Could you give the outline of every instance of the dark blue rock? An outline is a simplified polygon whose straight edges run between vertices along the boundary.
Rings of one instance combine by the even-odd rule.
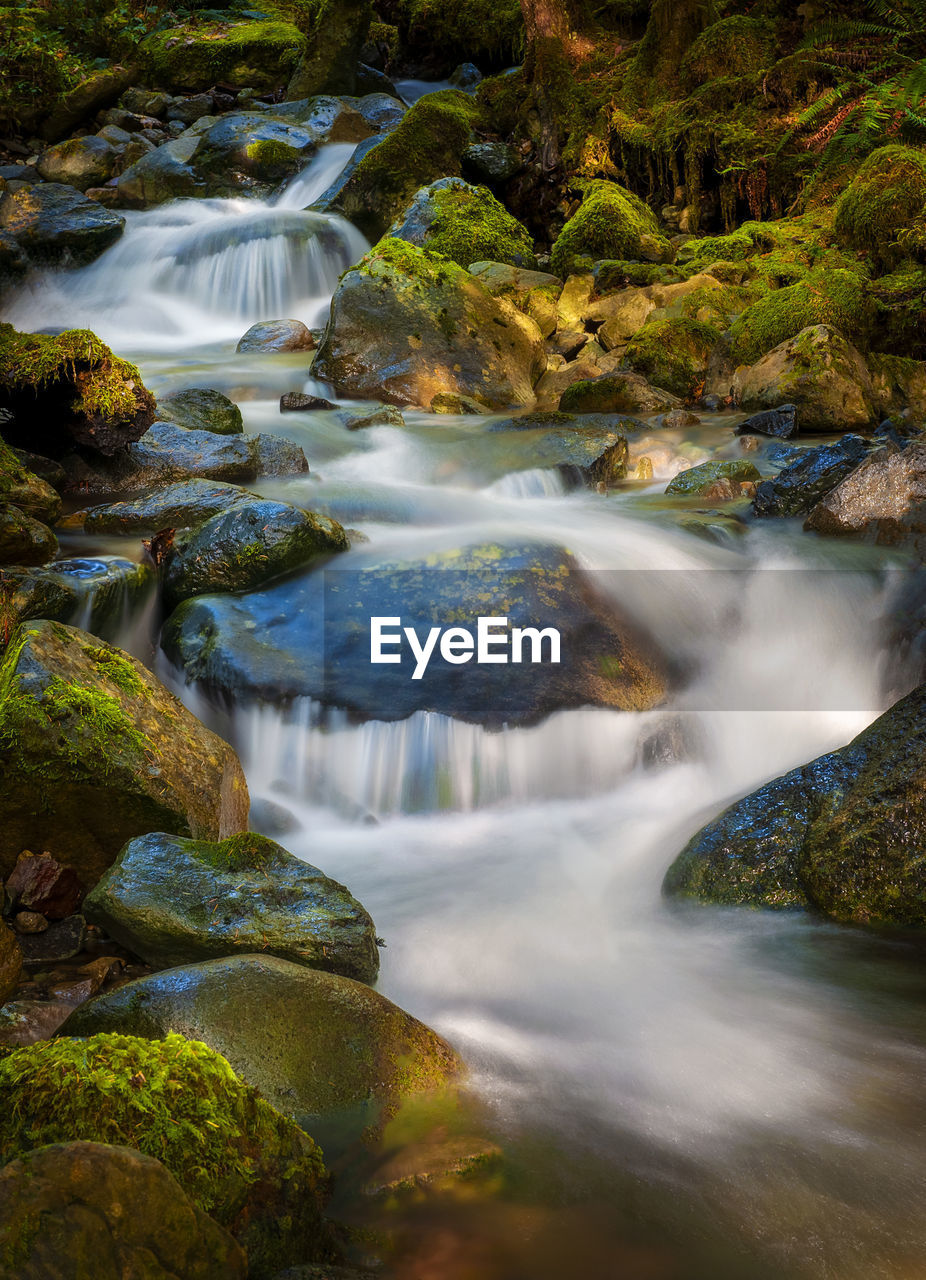
[[[832,490],[867,457],[868,447],[864,439],[852,434],[843,436],[837,443],[824,445],[803,451],[800,457],[788,465],[775,477],[759,483],[753,502],[753,513],[760,517],[785,517],[805,514]]]
[[[756,434],[774,437],[781,439],[789,439],[798,433],[797,406],[793,404],[784,404],[775,408],[754,414],[735,427],[736,435]]]

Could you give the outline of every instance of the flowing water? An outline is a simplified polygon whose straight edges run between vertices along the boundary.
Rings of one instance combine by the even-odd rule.
[[[288,315],[318,325],[340,272],[363,252],[363,239],[343,221],[302,211],[346,161],[349,149],[329,148],[276,201],[204,200],[131,216],[125,237],[89,269],[30,281],[9,316],[23,327],[87,324],[135,360],[156,392],[194,384],[228,389],[241,403],[248,429],[286,433],[306,449],[311,475],[257,486],[262,492],[334,514],[386,552],[419,552],[489,540],[547,539],[566,546],[693,674],[668,708],[638,716],[590,708],[562,712],[533,728],[492,732],[425,712],[395,724],[324,721],[311,703],[218,710],[167,670],[192,708],[237,742],[255,798],[290,810],[287,846],[351,887],[386,939],[379,990],[445,1034],[461,1051],[506,1163],[492,1189],[417,1200],[394,1216],[396,1274],[409,1280],[522,1280],[571,1277],[925,1277],[926,1024],[921,946],[903,937],[874,937],[800,917],[672,906],[659,893],[664,871],[690,835],[729,801],[784,770],[847,741],[887,705],[880,622],[893,578],[879,554],[812,539],[785,521],[712,542],[683,531],[658,496],[677,469],[732,447],[722,418],[635,445],[656,460],[656,482],[609,494],[567,492],[559,478],[489,446],[484,421],[407,413],[407,426],[348,433],[333,413],[278,414],[276,397],[312,384],[304,356],[236,356],[234,343],[251,322]],[[683,749],[656,767],[645,743],[670,730]],[[84,539],[85,554],[127,553],[119,540]]]

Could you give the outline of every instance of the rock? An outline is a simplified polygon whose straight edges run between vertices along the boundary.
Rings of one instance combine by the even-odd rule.
[[[6,882],[6,890],[13,906],[28,912],[36,912],[51,920],[60,920],[75,913],[83,900],[85,889],[74,868],[60,863],[48,853],[36,854],[23,850]]]
[[[701,420],[697,415],[685,409],[675,409],[662,416],[654,425],[662,428],[676,430],[700,424]]]
[[[115,101],[131,82],[131,71],[118,66],[94,73],[59,99],[41,125],[40,134],[44,140],[54,142],[69,135],[74,129],[99,111]]]
[[[16,934],[0,919],[0,1004],[4,1003],[17,987],[22,971],[22,954]]]
[[[268,956],[249,955],[224,958],[170,970],[135,981],[93,999],[74,1013],[64,1028],[69,1035],[92,1035],[100,1031],[119,1031],[155,1039],[174,1029],[224,1055],[240,1077],[314,1136],[331,1159],[361,1136],[373,1137],[406,1100],[445,1088],[456,1079],[461,1066],[453,1050],[440,1036],[364,984]]]
[[[11,504],[27,515],[47,523],[54,523],[59,517],[62,503],[58,494],[48,481],[29,470],[20,453],[10,449],[0,436],[0,501]],[[6,421],[0,424],[0,429],[8,431],[10,423]]]
[[[89,330],[68,330],[57,336],[18,333],[10,324],[0,324],[0,406],[14,415],[1,426],[7,444],[25,446],[55,460],[76,445],[107,456],[139,439],[154,421],[154,400],[143,384],[137,367],[119,358]]]
[[[239,341],[236,350],[240,352],[262,351],[273,352],[305,351],[314,349],[315,341],[310,330],[300,321],[291,319],[257,323],[251,326]]]
[[[624,355],[627,366],[646,377],[650,383],[687,400],[696,400],[703,391],[713,353],[721,338],[720,330],[689,318],[651,320],[636,333],[627,346]]]
[[[760,480],[760,473],[752,462],[744,459],[708,461],[678,473],[669,483],[665,491],[668,495],[693,496],[698,495],[709,496],[708,490],[719,481],[728,480],[738,486],[744,482]],[[725,499],[728,495],[724,492],[713,495]],[[735,492],[730,492],[729,497],[736,496]]]
[[[465,90],[474,90],[483,79],[482,72],[471,62],[464,62],[456,67],[450,77],[450,84]]]
[[[559,278],[549,273],[492,261],[479,261],[471,264],[469,268],[471,274],[494,296],[505,296],[517,302],[524,300],[537,290],[550,290],[558,296],[562,290],[562,283]]]
[[[620,609],[596,595],[594,583],[562,549],[532,543],[507,547],[490,544],[434,552],[426,558],[388,560],[369,555],[355,571],[335,574],[340,585],[325,590],[325,575],[308,575],[248,596],[205,596],[183,603],[167,622],[161,641],[170,659],[216,695],[234,700],[309,697],[349,711],[354,718],[394,721],[424,709],[492,727],[535,723],[555,710],[589,704],[642,710],[658,703],[666,691],[662,660],[651,641],[640,636]],[[370,617],[399,616],[425,636],[433,625],[458,625],[462,617],[473,628],[478,616],[508,616],[510,626],[560,629],[562,662],[469,665],[449,664],[436,650],[422,678],[411,680],[413,665],[407,645],[399,665],[375,665],[370,663]]]
[[[722,288],[720,282],[710,275],[698,273],[686,281],[665,283],[658,281],[645,285],[624,288],[589,301],[580,310],[580,319],[595,322],[602,322],[597,334],[598,340],[607,351],[621,347],[637,334],[648,322],[683,321],[691,318],[684,314],[678,315],[679,306],[695,293],[715,293]],[[600,276],[594,275],[596,291],[601,292]]]
[[[27,515],[12,504],[0,503],[0,565],[34,565],[46,563],[54,558],[58,550],[58,541],[52,530],[42,523]]]
[[[736,435],[757,434],[782,439],[790,439],[798,432],[798,413],[797,406],[792,404],[784,404],[775,408],[752,415],[736,426],[735,431]]]
[[[304,50],[287,87],[286,96],[292,100],[319,94],[356,92],[359,86],[357,73],[361,53],[370,26],[371,8],[368,0],[339,0],[318,11],[324,18],[308,25],[309,36]]]
[[[478,110],[472,99],[460,90],[445,90],[425,95],[417,101],[388,136],[368,149],[347,177],[336,196],[333,207],[347,217],[371,240],[377,240],[408,205],[418,190],[440,178],[460,175],[461,155],[469,145]]]
[[[345,425],[348,430],[357,430],[384,425],[396,427],[405,427],[404,417],[398,409],[391,405],[378,408],[367,413],[349,417],[345,421]]]
[[[259,92],[276,89],[286,82],[305,50],[307,40],[294,25],[283,21],[258,19],[234,23],[224,27],[218,40],[209,28],[192,24],[159,30],[146,37],[137,48],[138,61],[148,83],[155,84],[171,93],[196,93],[218,84],[246,85]]]
[[[498,442],[504,446],[511,440],[523,468],[556,468],[568,485],[584,484],[590,487],[609,486],[625,478],[627,469],[627,444],[625,427],[635,431],[645,425],[632,419],[594,415],[581,417],[555,412],[529,414],[492,423],[492,433],[505,433]]]
[[[183,98],[176,98],[171,101],[167,109],[167,121],[178,121],[187,127],[204,117],[212,115],[215,109],[212,97],[207,93],[202,93]]]
[[[752,366],[738,369],[733,382],[733,394],[744,410],[773,408],[784,401],[793,403],[798,410],[802,432],[834,432],[864,430],[876,424],[876,414],[869,371],[862,356],[845,338],[826,325],[816,325],[781,343]]]
[[[464,396],[451,392],[439,392],[432,397],[429,408],[432,413],[440,415],[481,415],[487,412],[487,408],[472,397]]]
[[[49,926],[48,919],[37,912],[29,911],[18,911],[13,915],[12,924],[16,933],[23,934],[35,934],[45,932]]]
[[[11,1000],[0,1006],[0,1047],[5,1049],[25,1046],[50,1039],[73,1011],[74,1006],[63,1001],[36,1000]]]
[[[54,489],[59,489],[63,487],[66,481],[66,473],[60,463],[54,460],[35,454],[23,449],[15,449],[11,451],[19,463],[35,476],[44,481]],[[22,507],[23,503],[16,503]]]
[[[448,392],[473,397],[490,409],[533,405],[533,384],[544,370],[545,356],[538,327],[505,299],[494,299],[469,273],[440,256],[396,240],[384,240],[341,280],[332,302],[331,317],[313,367],[314,376],[331,382],[341,395],[378,398],[396,404],[429,405],[437,393]]]
[[[239,407],[230,399],[216,390],[203,388],[189,388],[171,393],[159,399],[157,403],[158,418],[189,430],[208,431],[221,435],[241,434],[243,430],[243,419]]]
[[[113,174],[117,159],[117,150],[106,139],[92,135],[60,143],[43,152],[37,164],[38,171],[47,182],[66,184],[84,193],[90,187],[103,186]]]
[[[493,184],[503,183],[520,171],[523,167],[523,161],[518,151],[503,142],[479,142],[468,147],[462,152],[461,161],[464,175],[482,183]]]
[[[29,268],[29,261],[26,255],[13,236],[4,231],[0,230],[0,296],[7,289],[16,285],[27,275]]]
[[[908,258],[910,245],[906,240],[911,227],[921,215],[926,199],[926,162],[920,149],[891,143],[869,154],[836,203],[835,228],[840,237],[853,248],[871,256],[880,267],[889,271]]]
[[[247,1273],[246,1255],[228,1233],[193,1203],[177,1181],[158,1160],[128,1147],[76,1141],[29,1151],[0,1170],[0,1235],[10,1242],[18,1280],[69,1280],[78,1275],[82,1259],[92,1259],[94,1280],[122,1280],[126,1275],[144,1275],[147,1280],[244,1280]],[[51,1225],[51,1229],[35,1230],[36,1221]]]
[[[213,516],[227,510],[233,504],[253,496],[249,491],[235,485],[201,479],[192,479],[148,488],[128,499],[90,508],[76,513],[71,519],[89,533],[154,533],[167,528],[182,529],[194,527]]]
[[[68,960],[80,954],[83,949],[86,938],[86,922],[84,916],[76,913],[61,920],[51,923],[47,929],[35,934],[21,935],[20,944],[24,962],[34,966],[53,964]]]
[[[30,619],[39,618],[68,622],[79,616],[98,635],[122,625],[127,614],[138,611],[152,595],[155,582],[151,567],[117,557],[59,560],[40,568],[15,567],[5,569],[0,587],[0,598],[7,618],[20,623]]]
[[[705,901],[777,908],[810,908],[842,921],[875,926],[888,924],[921,927],[926,923],[926,875],[920,854],[926,829],[923,764],[926,755],[926,686],[919,687],[892,707],[846,747],[797,768],[731,806],[695,836],[670,869],[665,882],[666,893]]]
[[[810,327],[824,325],[830,327],[846,341],[862,343],[867,340],[875,316],[870,284],[866,274],[841,268],[812,271],[794,284],[764,292],[734,319],[729,331],[730,356],[735,365],[751,365],[773,349]]]
[[[243,1276],[241,1252],[233,1254],[215,1222],[235,1237],[248,1256],[247,1276],[265,1280],[283,1265],[338,1256],[337,1247],[321,1216],[325,1169],[316,1143],[235,1076],[227,1061],[204,1045],[171,1033],[156,1041],[120,1035],[95,1035],[81,1041],[64,1037],[14,1050],[0,1058],[0,1086],[6,1105],[0,1129],[0,1146],[8,1156],[31,1160],[30,1148],[82,1139],[134,1148],[128,1156],[157,1156],[198,1210],[213,1218],[211,1241],[221,1243],[220,1260],[231,1258],[235,1275]],[[171,1245],[171,1218],[157,1219],[159,1233],[155,1255],[137,1259],[142,1269],[132,1274],[175,1280],[178,1264],[197,1243],[210,1244],[195,1228],[203,1222],[186,1211],[177,1226],[178,1243]],[[110,1185],[106,1190],[117,1206],[129,1192]],[[91,1266],[67,1275],[100,1275],[96,1257]],[[55,1232],[43,1232],[37,1238],[54,1241]],[[151,1270],[159,1257],[164,1257],[163,1270]],[[92,1203],[99,1195],[87,1186],[86,1194]],[[146,1220],[141,1210],[136,1222],[141,1229]],[[124,1278],[129,1274],[120,1268],[112,1274]],[[87,1173],[99,1176],[92,1163]]]
[[[121,215],[88,198],[70,186],[48,182],[0,195],[0,230],[14,239],[31,263],[42,266],[73,266],[91,262],[122,235],[126,221]]]
[[[86,900],[87,919],[103,928],[107,935],[149,964],[163,968],[247,952],[257,952],[369,983],[376,979],[379,963],[373,920],[346,888],[262,835],[241,834],[218,844],[156,833],[129,842]]]
[[[178,138],[167,142],[139,158],[119,175],[117,182],[119,201],[123,206],[142,208],[158,205],[176,198],[193,197],[206,194],[206,183],[190,163],[200,147],[200,137],[184,134]]]
[[[280,476],[304,473],[309,469],[303,451],[297,446],[284,438],[263,434],[225,437],[209,431],[186,429],[167,422],[156,422],[138,442],[129,446],[120,457],[91,466],[77,457],[68,458],[69,488],[80,493],[110,493],[116,490],[136,492],[154,485],[196,478],[248,483],[262,476]]]
[[[197,172],[210,178],[210,193],[215,194],[232,194],[240,190],[243,180],[279,182],[302,168],[316,148],[318,138],[314,131],[296,125],[267,118],[259,113],[221,115],[202,132],[200,145],[195,153],[195,167]]]
[[[804,528],[828,535],[854,535],[868,538],[882,545],[908,545],[922,556],[926,547],[926,443],[914,441],[901,451],[891,443],[867,457],[833,488],[811,511]]]
[[[641,259],[652,262],[672,261],[673,249],[661,233],[655,215],[637,196],[615,183],[595,180],[586,186],[582,203],[577,211],[566,224],[553,246],[550,260],[553,271],[562,276],[583,268],[588,269],[598,259]]]
[[[758,484],[753,506],[754,514],[759,517],[792,516],[803,515],[828,494],[868,456],[868,447],[861,437],[849,434],[842,437],[838,442],[800,451],[777,475]]]
[[[322,397],[300,393],[287,393],[280,397],[279,406],[281,412],[333,410],[337,408],[336,404]]]
[[[74,867],[83,882],[91,887],[129,839],[154,829],[205,839],[223,838],[247,828],[248,795],[243,773],[233,749],[209,731],[139,662],[82,631],[53,622],[37,621],[25,625],[13,636],[0,674],[0,757],[5,783],[0,803],[0,871],[10,871],[23,848],[45,849]]]
[[[590,379],[581,379],[566,388],[560,398],[559,409],[564,412],[583,414],[592,413],[627,414],[651,414],[679,407],[678,398],[669,392],[653,388],[639,374],[623,373],[606,374]]]
[[[250,591],[276,577],[323,557],[349,549],[349,542],[342,527],[326,516],[305,511],[285,503],[256,499],[240,501],[226,511],[218,513],[174,541],[165,559],[162,576],[165,604],[170,609],[189,597],[220,592]]]
[[[443,254],[465,269],[473,262],[491,261],[522,268],[532,268],[535,264],[532,239],[526,229],[512,217],[485,187],[473,187],[458,178],[441,178],[417,192],[409,206],[388,231],[390,237]]]

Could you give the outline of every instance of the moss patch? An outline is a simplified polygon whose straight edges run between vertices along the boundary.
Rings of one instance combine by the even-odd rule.
[[[870,155],[837,203],[835,224],[837,233],[854,248],[863,251],[877,264],[890,269],[906,257],[926,257],[926,152],[899,145],[888,145]]]
[[[481,261],[491,261],[520,266],[534,266],[532,239],[525,227],[514,218],[485,186],[461,187],[436,190],[432,197],[437,216],[432,223],[427,239],[428,248],[450,258],[466,269],[470,264]]]
[[[731,354],[737,364],[751,364],[782,342],[795,336],[804,329],[821,324],[829,325],[852,342],[864,344],[872,322],[873,309],[868,282],[859,274],[845,270],[811,272],[799,283],[771,291],[745,310],[731,326]]]
[[[582,204],[565,226],[554,244],[551,256],[551,269],[562,277],[578,270],[590,268],[592,263],[600,259],[644,259],[650,261],[671,261],[672,248],[661,234],[654,214],[638,197],[616,183],[597,181],[587,187]]]
[[[680,318],[654,321],[643,326],[632,339],[625,353],[627,363],[652,383],[685,399],[693,399],[701,394],[710,355],[722,335],[719,329],[695,320]]]
[[[146,38],[139,47],[138,55],[147,80],[152,85],[167,91],[200,91],[222,81],[262,90],[285,84],[305,50],[306,39],[296,26],[286,22],[252,21],[243,23],[189,24],[157,32]]]

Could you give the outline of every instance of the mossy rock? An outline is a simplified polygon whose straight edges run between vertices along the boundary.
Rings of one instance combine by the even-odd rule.
[[[147,82],[167,91],[195,93],[221,82],[244,86],[260,91],[278,88],[287,82],[306,48],[306,38],[295,25],[280,21],[250,21],[241,23],[190,24],[153,33],[138,46],[137,57]]]
[[[90,635],[55,622],[38,621],[24,625],[13,637],[0,670],[0,759],[5,783],[0,804],[0,871],[9,872],[23,848],[45,849],[77,869],[83,881],[91,886],[113,861],[127,840],[155,829],[205,839],[221,839],[247,828],[248,793],[240,763],[231,747],[205,728],[141,663]]]
[[[235,1071],[283,1113],[294,1117],[323,1147],[331,1158],[361,1137],[374,1138],[405,1101],[442,1090],[455,1081],[462,1069],[458,1057],[440,1036],[364,984],[261,954],[220,959],[166,971],[125,985],[83,1005],[69,1019],[64,1032],[77,1035],[116,1031],[158,1039],[170,1028],[202,1042],[227,1057]]]
[[[140,438],[154,421],[154,399],[144,386],[137,367],[118,357],[89,330],[68,330],[57,336],[18,333],[10,324],[0,324],[0,407],[12,411],[13,419],[2,424],[4,440],[56,459],[76,444],[107,455]]]
[[[555,241],[551,255],[551,269],[562,276],[578,271],[591,269],[593,263],[602,259],[626,259],[653,262],[671,262],[673,255],[672,247],[661,233],[655,216],[645,203],[627,189],[613,182],[595,181],[587,185],[582,203]]]
[[[173,543],[163,568],[163,587],[166,605],[170,608],[193,596],[219,592],[251,590],[276,577],[323,557],[350,549],[343,527],[326,516],[308,512],[289,504],[254,498],[239,501],[229,510],[216,514]]]
[[[0,436],[0,501],[13,504],[27,515],[49,524],[55,523],[61,512],[61,498],[51,485],[26,467],[17,455]],[[0,429],[8,428],[9,423],[0,424]]]
[[[651,414],[670,410],[680,406],[680,399],[670,392],[653,387],[640,375],[633,372],[625,372],[578,379],[564,390],[559,401],[560,412],[581,414]]]
[[[46,563],[54,558],[58,549],[58,541],[51,529],[11,504],[0,502],[0,565],[37,565]]]
[[[269,119],[262,113],[247,112],[220,116],[204,130],[193,160],[196,173],[209,179],[209,194],[237,194],[248,181],[276,183],[303,168],[318,145],[318,133],[312,129],[289,121]]]
[[[65,1036],[17,1049],[0,1059],[0,1093],[5,1101],[0,1126],[0,1152],[5,1160],[21,1157],[36,1147],[79,1140],[131,1147],[161,1162],[173,1175],[194,1204],[228,1230],[248,1252],[249,1276],[263,1278],[290,1262],[323,1259],[331,1255],[331,1244],[321,1216],[325,1171],[320,1150],[306,1134],[266,1102],[254,1088],[240,1080],[224,1057],[203,1043],[169,1032],[162,1038],[103,1033],[80,1039]]]
[[[466,269],[476,263],[506,264],[518,268],[532,268],[536,265],[531,238],[525,227],[510,215],[486,187],[469,185],[460,179],[443,178],[418,192],[403,216],[390,228],[389,236],[441,253]]]
[[[286,97],[292,101],[321,94],[354,94],[363,92],[360,73],[361,53],[373,16],[372,0],[312,0],[311,4],[303,3],[301,24],[307,33],[306,48],[287,86]]]
[[[96,135],[90,135],[85,137],[73,138],[52,147],[42,153],[36,166],[43,179],[49,182],[69,185],[84,193],[88,188],[103,186],[114,173],[118,156],[116,149],[104,138]]]
[[[0,1236],[4,1274],[20,1280],[58,1280],[62,1277],[93,1276],[95,1280],[123,1280],[128,1273],[150,1280],[245,1280],[248,1271],[246,1254],[226,1230],[194,1204],[172,1173],[158,1160],[128,1147],[76,1141],[48,1145],[23,1154],[0,1171]]]
[[[773,781],[735,804],[700,831],[673,864],[665,880],[666,893],[707,902],[777,908],[810,908],[841,921],[868,925],[926,927],[926,870],[920,852],[926,840],[926,686],[920,687],[896,704],[844,748],[818,758]]]
[[[878,149],[867,158],[837,202],[835,222],[836,232],[852,247],[865,253],[880,267],[890,269],[907,257],[926,257],[926,152],[906,146],[892,144]]]
[[[728,479],[735,483],[760,480],[760,473],[753,463],[747,460],[716,460],[702,463],[677,474],[665,489],[666,494],[676,496],[696,496],[701,494],[719,480]]]
[[[758,72],[772,64],[777,56],[776,34],[772,24],[759,18],[736,14],[711,24],[695,39],[682,60],[681,73],[684,82],[693,88],[726,77],[747,75]]]
[[[471,97],[459,90],[444,90],[424,96],[408,111],[394,131],[364,155],[342,188],[337,200],[337,209],[353,222],[372,240],[383,236],[391,223],[400,216],[418,190],[439,178],[460,175],[461,158],[479,118],[479,110]]]
[[[128,613],[136,613],[150,601],[156,585],[154,572],[150,566],[114,556],[58,560],[41,567],[14,566],[5,568],[0,583],[0,653],[4,648],[19,624],[32,619],[56,620],[66,622],[80,616],[95,635],[106,636],[118,634]]]
[[[222,435],[241,434],[244,429],[241,411],[237,404],[219,391],[208,388],[186,388],[159,398],[157,405],[158,418],[190,430],[206,430]]]
[[[379,963],[373,919],[343,886],[264,836],[246,832],[221,842],[198,841],[155,832],[129,842],[86,899],[82,908],[86,918],[145,962],[161,968],[254,951],[369,983],[375,980]]]
[[[68,517],[68,527],[78,526],[91,533],[151,534],[167,528],[186,529],[198,526],[211,517],[225,511],[235,503],[257,496],[236,485],[202,479],[191,479],[154,486],[141,491],[130,498],[85,509]]]
[[[625,360],[630,367],[645,376],[650,383],[673,393],[684,400],[695,400],[702,392],[711,356],[721,337],[721,331],[693,319],[679,318],[652,321],[644,325],[631,340],[625,352]]]
[[[752,364],[781,343],[811,326],[828,325],[850,341],[859,344],[864,343],[870,330],[874,313],[869,282],[861,274],[842,269],[812,273],[799,283],[769,292],[742,312],[730,328],[731,356],[737,365]]]

